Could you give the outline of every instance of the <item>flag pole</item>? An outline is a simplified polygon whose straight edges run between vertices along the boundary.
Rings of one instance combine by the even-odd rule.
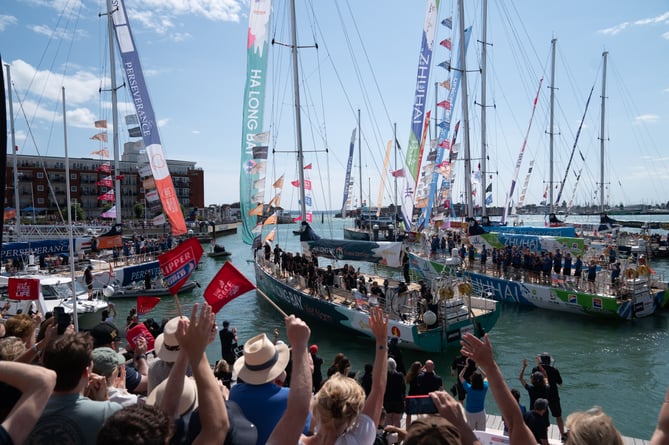
[[[288,317],[288,315],[273,301],[261,290],[257,288],[256,287],[256,291],[263,297],[280,313],[285,317]]]
[[[171,295],[173,295],[178,312],[178,314],[179,318],[183,318],[183,314],[182,310],[178,296],[178,293],[174,293]]]

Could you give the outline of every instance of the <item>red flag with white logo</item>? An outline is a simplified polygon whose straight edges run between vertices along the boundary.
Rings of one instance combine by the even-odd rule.
[[[39,279],[33,278],[20,278],[8,277],[8,298],[16,300],[36,300],[39,298],[40,288],[40,283]]]
[[[237,297],[256,288],[254,284],[230,262],[228,261],[222,267],[208,286],[204,293],[204,298],[212,307],[213,312],[216,313],[225,305]]]
[[[182,286],[194,271],[204,251],[197,238],[193,237],[181,243],[175,248],[163,254],[159,255],[158,259],[161,270],[171,294],[175,295]]]
[[[138,296],[137,299],[137,315],[143,315],[151,311],[160,301],[160,297],[144,296]]]

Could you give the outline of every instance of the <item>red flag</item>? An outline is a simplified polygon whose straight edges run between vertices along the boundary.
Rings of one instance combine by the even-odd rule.
[[[107,128],[107,121],[105,120],[97,120],[99,121],[95,121],[94,124],[95,128]]]
[[[304,166],[304,169],[312,169],[312,163],[310,163],[306,166]]]
[[[160,297],[143,296],[139,296],[137,299],[137,315],[143,315],[147,313],[153,309],[160,301]]]
[[[212,307],[213,312],[217,313],[222,307],[235,298],[256,288],[256,286],[237,269],[232,263],[228,261],[222,267],[208,286],[204,293],[204,298]]]
[[[39,298],[40,288],[40,283],[39,279],[33,278],[20,278],[8,277],[8,296],[10,299],[21,300],[36,300]]]
[[[396,177],[394,178],[400,177],[404,177],[404,171],[403,169],[399,169],[391,172],[392,177]]]
[[[178,291],[194,271],[204,251],[197,238],[193,237],[183,242],[173,249],[163,254],[159,255],[158,259],[161,271],[163,275],[171,293],[175,295]]]
[[[451,40],[449,39],[445,39],[440,42],[440,45],[445,47],[446,48],[450,50],[452,45],[451,44]]]
[[[139,337],[143,337],[146,341],[147,345],[147,352],[153,350],[154,348],[155,339],[144,323],[138,323],[126,332],[126,337],[129,349],[134,350],[136,345],[136,342]],[[159,297],[137,297],[140,298],[155,298],[159,300]],[[139,303],[138,308],[139,310]]]
[[[302,221],[302,217],[301,215],[295,218],[293,218],[293,222],[297,222]]]
[[[101,164],[95,171],[107,173],[111,173],[111,168],[110,164],[106,163],[107,164]]]
[[[108,142],[108,137],[106,132],[101,132],[91,137],[90,139],[104,142]]]
[[[437,106],[441,107],[447,110],[450,110],[451,106],[450,102],[446,100],[445,100],[437,103]]]
[[[300,184],[299,180],[295,180],[291,181],[291,184],[296,187],[299,187],[300,185]]]

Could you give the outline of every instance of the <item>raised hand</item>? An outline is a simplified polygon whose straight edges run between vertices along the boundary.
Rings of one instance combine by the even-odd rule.
[[[384,315],[382,309],[378,307],[370,308],[370,313],[369,322],[370,328],[374,334],[375,339],[376,337],[377,344],[382,345],[386,345],[388,338],[388,314]]]
[[[287,337],[290,345],[293,350],[300,348],[307,349],[311,331],[308,325],[302,320],[292,315],[285,318]]]
[[[467,332],[461,340],[462,349],[461,350],[462,354],[471,358],[484,368],[493,364],[494,362],[493,350],[487,334],[484,336],[483,340],[481,340],[472,334]]]
[[[180,318],[177,329],[175,334],[180,346],[187,352],[191,365],[197,362],[204,352],[208,344],[212,329],[215,325],[214,315],[209,304],[203,304],[198,316],[198,312],[199,304],[193,304],[190,322],[187,318]]]

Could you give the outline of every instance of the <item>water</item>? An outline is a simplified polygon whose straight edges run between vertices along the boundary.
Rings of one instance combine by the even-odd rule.
[[[521,402],[527,405],[530,400],[517,379],[524,357],[532,363],[535,355],[545,351],[552,354],[565,382],[560,391],[564,418],[571,412],[600,405],[612,418],[623,435],[648,439],[652,435],[669,380],[669,313],[665,312],[652,317],[630,322],[607,321],[503,304],[501,317],[490,334],[496,357],[509,386],[521,390]],[[240,343],[262,332],[271,336],[274,329],[279,328],[281,338],[286,341],[283,317],[261,297],[251,292],[229,303],[216,316],[219,329],[225,319],[237,327]],[[324,368],[328,367],[336,353],[343,352],[348,355],[355,370],[360,370],[373,360],[373,344],[368,340],[346,332],[333,331],[329,326],[310,323],[312,342],[319,345],[319,353],[325,360]],[[184,313],[189,315],[193,303],[203,301],[202,295],[207,285],[224,262],[204,256],[194,277],[202,286],[191,293],[179,297]],[[254,280],[251,248],[241,242],[241,229],[238,234],[221,237],[217,240],[233,253],[231,260],[246,276]],[[406,351],[403,356],[406,367],[415,360],[433,359],[447,389],[455,382],[455,377],[450,377],[450,366],[456,352],[452,351],[441,354],[426,354]],[[293,235],[294,225],[280,225],[276,240],[282,248],[294,249],[298,248],[298,237]],[[176,306],[172,297],[165,297],[149,315],[158,319],[177,316]],[[341,238],[342,220],[313,223],[315,229],[320,235]],[[134,301],[117,300],[118,321],[121,325]],[[207,350],[211,363],[220,357],[220,346],[217,339]],[[663,272],[669,271],[669,261],[654,261],[653,269]],[[490,394],[485,405],[488,412],[500,414]],[[537,217],[540,224],[544,217]],[[529,371],[524,378],[529,380]]]

